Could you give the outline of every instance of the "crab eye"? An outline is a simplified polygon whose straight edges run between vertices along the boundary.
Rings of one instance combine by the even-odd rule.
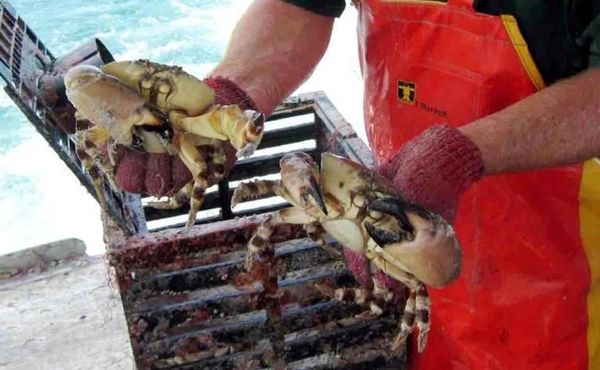
[[[145,132],[150,132],[155,134],[159,136],[163,139],[169,141],[170,141],[173,136],[173,131],[171,127],[165,124],[165,125],[158,126],[148,125],[139,126],[139,129],[144,131]]]
[[[134,149],[139,150],[143,149],[143,140],[138,136],[134,134],[133,133],[131,147]]]
[[[159,134],[161,137],[167,140],[170,140],[172,136],[171,131],[168,129],[162,130]]]

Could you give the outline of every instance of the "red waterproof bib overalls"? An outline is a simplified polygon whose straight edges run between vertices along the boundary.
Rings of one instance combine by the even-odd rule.
[[[600,163],[595,159],[582,164],[534,172],[487,177],[475,184],[462,199],[457,217],[456,228],[464,250],[464,263],[460,279],[445,290],[430,289],[432,314],[428,346],[423,354],[411,353],[412,369],[473,369],[477,370],[556,369],[600,369]],[[370,143],[377,160],[381,161],[391,156],[406,142],[433,124],[443,123],[460,126],[497,111],[530,95],[545,86],[532,58],[512,16],[497,17],[474,12],[471,0],[451,0],[447,3],[433,1],[363,0],[358,3],[359,15],[359,40],[363,75],[365,80],[365,119]]]

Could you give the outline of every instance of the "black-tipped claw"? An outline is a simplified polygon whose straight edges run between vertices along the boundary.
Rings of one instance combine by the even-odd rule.
[[[258,132],[262,131],[264,127],[265,117],[262,113],[249,109],[244,111],[245,114],[248,119],[257,127],[258,127]]]
[[[390,215],[396,218],[400,222],[400,226],[408,233],[413,233],[414,228],[408,219],[406,215],[406,211],[413,208],[409,204],[402,200],[395,198],[384,198],[380,199],[377,199],[370,203],[367,208],[370,211],[375,211]]]
[[[327,208],[322,196],[319,184],[317,182],[314,178],[311,178],[310,183],[310,187],[308,190],[308,195],[310,195],[317,203],[322,212],[326,215],[328,214]]]
[[[377,243],[380,247],[384,247],[386,245],[401,242],[405,240],[407,235],[404,233],[396,233],[383,229],[378,228],[368,222],[363,223],[371,239]]]

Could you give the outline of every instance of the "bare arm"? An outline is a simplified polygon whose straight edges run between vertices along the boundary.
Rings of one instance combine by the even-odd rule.
[[[503,110],[460,128],[462,132],[473,140],[479,147],[482,153],[485,174],[522,171],[576,163],[600,155],[600,69],[590,69],[578,75],[555,84]]]
[[[333,25],[333,18],[324,17],[278,0],[255,0],[238,23],[231,37],[225,57],[212,73],[213,76],[222,76],[232,80],[248,93],[262,113],[270,114],[277,104],[308,78],[323,55],[328,45]]]

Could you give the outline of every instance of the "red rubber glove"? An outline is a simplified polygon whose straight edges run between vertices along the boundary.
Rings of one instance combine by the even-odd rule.
[[[122,147],[117,150],[116,161],[116,183],[122,190],[132,193],[145,193],[157,196],[172,195],[192,180],[192,176],[180,158],[176,155],[143,153]],[[250,109],[257,110],[256,106],[250,97],[237,85],[228,79],[220,77],[212,77],[204,80],[215,92],[215,104],[225,105],[238,104],[242,110]],[[236,150],[227,143],[223,146],[228,159],[225,165],[225,174],[229,173],[236,159]],[[207,170],[211,173],[211,167]]]
[[[407,143],[390,159],[376,167],[375,171],[392,182],[405,198],[429,210],[442,216],[449,222],[454,222],[456,209],[461,196],[483,173],[483,164],[480,151],[476,144],[458,130],[447,126],[434,126]],[[350,269],[359,283],[369,286],[372,284],[368,261],[366,257],[345,249],[345,255]],[[380,276],[384,283],[389,282],[390,278]]]

